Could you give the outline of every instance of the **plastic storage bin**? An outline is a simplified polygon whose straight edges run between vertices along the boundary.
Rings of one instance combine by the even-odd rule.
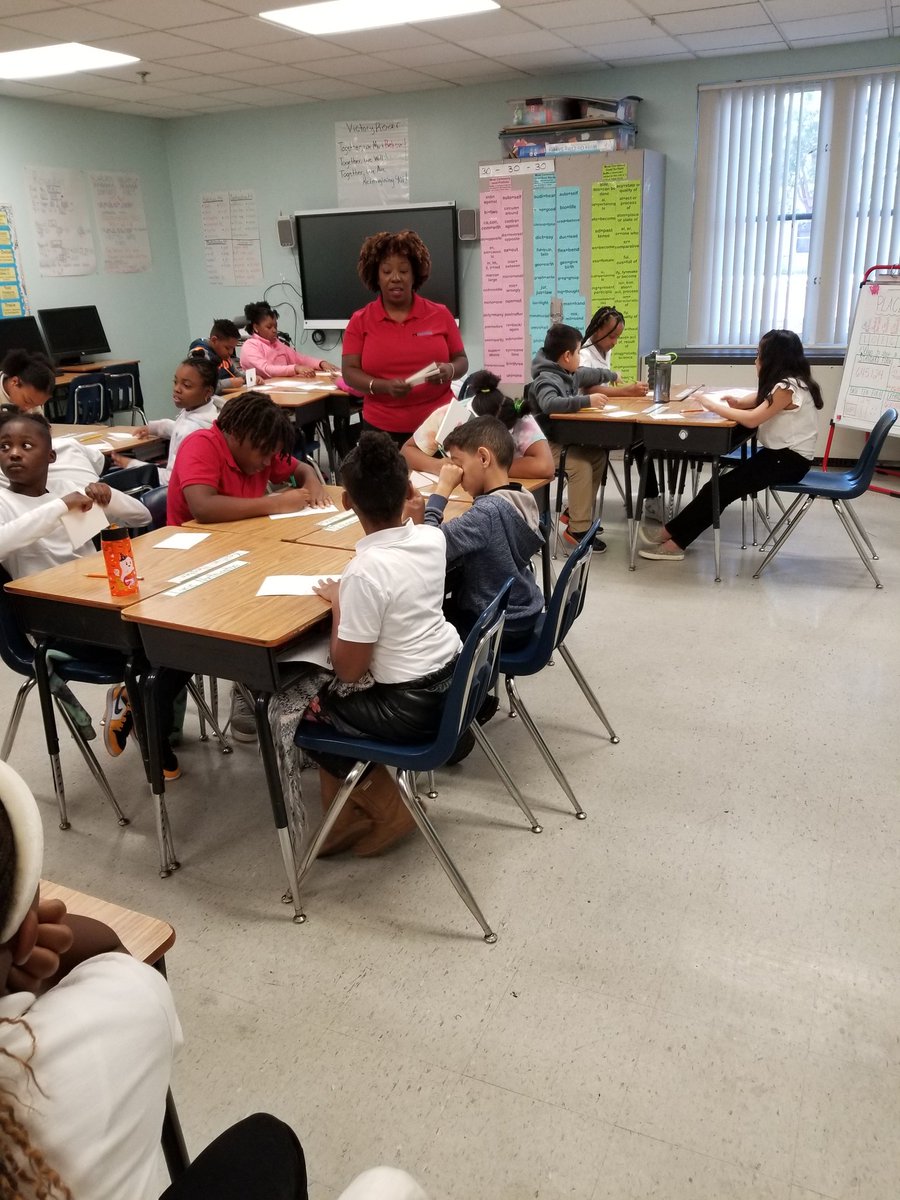
[[[510,158],[532,158],[558,155],[633,149],[635,145],[635,130],[633,126],[599,126],[586,129],[583,125],[576,128],[560,129],[546,129],[508,128],[500,132],[500,139],[503,155]]]
[[[508,101],[513,108],[511,125],[516,127],[557,124],[563,122],[590,120],[600,120],[609,123],[633,124],[636,120],[637,108],[640,98],[632,96],[617,99],[571,96],[552,96],[548,97],[533,97]]]

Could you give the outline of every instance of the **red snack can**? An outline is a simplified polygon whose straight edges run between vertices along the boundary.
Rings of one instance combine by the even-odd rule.
[[[134,559],[131,540],[127,528],[112,527],[101,532],[101,544],[110,592],[113,597],[118,597],[138,594],[139,590],[136,567]]]

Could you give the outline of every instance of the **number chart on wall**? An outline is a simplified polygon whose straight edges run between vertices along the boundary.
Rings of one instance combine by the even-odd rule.
[[[627,151],[480,165],[483,319],[485,364],[509,384],[530,379],[530,360],[540,348],[553,318],[584,331],[595,309],[610,304],[624,313],[625,329],[614,352],[613,367],[627,379],[638,378],[639,357],[657,346],[664,162],[661,154],[647,151]]]
[[[869,431],[888,407],[900,407],[900,278],[889,278],[885,281],[865,283],[860,290],[841,380],[834,418],[836,428],[847,427]],[[892,436],[900,436],[900,430],[896,424],[891,431]]]

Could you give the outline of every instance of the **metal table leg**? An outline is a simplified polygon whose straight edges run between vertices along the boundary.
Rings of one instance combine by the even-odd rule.
[[[290,823],[288,819],[268,712],[270,693],[261,691],[254,691],[253,696],[260,754],[262,759],[271,806],[288,887],[282,898],[283,902],[293,906],[295,923],[303,923],[306,919],[301,906],[299,880]]]

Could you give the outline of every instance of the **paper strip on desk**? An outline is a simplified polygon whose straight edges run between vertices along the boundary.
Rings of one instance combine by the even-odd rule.
[[[210,536],[207,532],[179,532],[173,534],[161,541],[155,544],[153,548],[188,549],[198,544]]]
[[[339,511],[334,504],[329,504],[321,507],[315,507],[311,506],[299,511],[280,513],[273,513],[269,514],[269,518],[275,520],[291,518],[325,515],[331,513],[336,513]]]
[[[118,431],[110,430],[106,436],[113,440],[128,441],[134,440],[136,436],[133,431]]]
[[[341,578],[340,573],[332,573],[324,575],[275,575],[267,576],[262,582],[256,596],[311,596],[315,594],[313,589],[315,585],[326,579],[336,581]]]
[[[88,511],[70,510],[61,516],[60,520],[71,542],[73,549],[80,549],[102,530],[107,528],[109,524],[104,508],[95,502]]]

